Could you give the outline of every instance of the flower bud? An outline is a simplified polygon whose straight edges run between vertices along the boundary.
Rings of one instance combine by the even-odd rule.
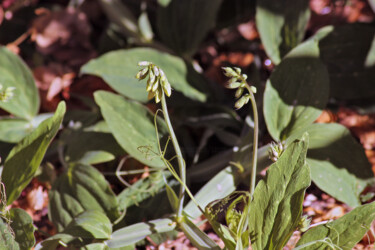
[[[250,97],[247,95],[246,95],[242,97],[235,103],[235,108],[238,109],[242,108],[244,105],[248,103]]]
[[[236,99],[237,98],[240,98],[244,91],[244,88],[238,88],[235,94]]]
[[[230,89],[235,89],[241,86],[241,83],[237,82],[230,82],[225,86]]]
[[[146,77],[149,69],[147,68],[149,67],[147,67],[143,69],[138,72],[136,76],[137,79],[142,80]]]
[[[224,71],[224,75],[228,77],[236,77],[237,75],[235,71],[231,68],[229,67],[222,67],[222,68]]]
[[[145,67],[150,65],[153,63],[146,61],[140,61],[139,63],[138,61],[138,66],[142,66]]]

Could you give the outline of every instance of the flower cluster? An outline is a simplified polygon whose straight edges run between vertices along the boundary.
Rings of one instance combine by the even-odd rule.
[[[0,101],[3,102],[8,102],[14,95],[14,93],[15,87],[7,87],[4,91],[3,89],[2,91],[3,87],[0,83]]]
[[[230,78],[229,82],[228,80],[227,88],[233,89],[237,89],[235,96],[238,100],[235,104],[235,109],[239,109],[249,102],[250,98],[250,93],[243,95],[244,91],[246,88],[253,93],[256,93],[256,89],[253,85],[249,87],[246,81],[247,77],[247,75],[245,74],[241,74],[241,69],[237,67],[232,68],[228,67],[224,67],[222,68],[224,71],[224,75]]]
[[[155,99],[156,103],[160,102],[163,92],[169,97],[171,94],[171,86],[167,79],[165,74],[162,69],[152,63],[153,62],[142,61],[138,63],[138,67],[139,66],[145,67],[139,71],[136,76],[137,79],[142,80],[149,76],[146,89],[149,92],[148,97],[149,100],[155,97]]]
[[[279,158],[283,152],[285,148],[284,143],[282,142],[277,142],[279,143],[272,142],[269,149],[269,158],[274,162],[276,162]]]

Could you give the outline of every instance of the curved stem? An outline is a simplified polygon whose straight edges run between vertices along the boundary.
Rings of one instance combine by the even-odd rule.
[[[257,160],[258,140],[258,132],[259,128],[258,115],[256,103],[254,95],[248,84],[246,82],[246,88],[250,94],[250,98],[253,111],[254,121],[254,132],[253,145],[252,164],[252,168],[250,178],[250,194],[252,198],[254,193],[255,188],[256,176]]]
[[[162,106],[162,110],[164,117],[174,148],[175,152],[177,156],[177,162],[178,160],[180,178],[182,182],[185,185],[180,185],[179,198],[179,204],[177,214],[177,219],[181,216],[183,208],[184,198],[185,189],[186,183],[186,170],[185,165],[181,151],[181,150],[176,137],[171,123],[170,120],[166,103],[166,99],[163,91],[161,101]]]

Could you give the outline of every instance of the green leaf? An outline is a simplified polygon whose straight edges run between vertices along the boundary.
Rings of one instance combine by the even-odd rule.
[[[118,95],[103,91],[98,91],[94,93],[94,95],[96,101],[100,107],[103,116],[117,141],[125,151],[138,160],[143,163],[153,167],[163,168],[165,167],[164,163],[159,156],[152,153],[151,150],[154,152],[159,152],[157,138],[154,126],[154,121],[153,116],[149,110],[137,102],[129,101]],[[159,118],[159,131],[161,136],[166,131],[164,122]],[[144,152],[150,150],[150,151],[145,153],[152,154],[147,156]]]
[[[311,228],[304,234],[298,242],[297,245],[302,247],[304,245],[303,249],[327,249],[329,245],[317,241],[324,241],[332,243],[336,248],[343,249],[352,249],[362,238],[369,229],[371,224],[375,218],[375,202],[360,206],[350,212],[342,217],[334,221]]]
[[[97,164],[111,161],[115,159],[115,156],[112,154],[105,151],[88,151],[90,152],[86,152],[83,157],[78,161],[81,163],[87,165],[93,164]]]
[[[310,17],[309,2],[308,0],[296,1],[291,0],[287,1],[269,0],[263,0],[261,1],[256,1],[257,4],[256,9],[256,25],[267,54],[275,64],[279,64],[284,55],[285,55],[292,49],[298,45],[303,39],[308,21]]]
[[[363,98],[367,98],[375,96],[375,89],[373,86],[373,80],[375,77],[375,29],[373,25],[361,24],[349,24],[335,27],[331,26],[325,27],[318,31],[315,37],[319,39],[320,56],[322,60],[327,66],[330,79],[330,93],[332,97],[343,100],[349,100]]]
[[[217,199],[221,199],[225,197],[231,193],[236,190],[237,183],[235,179],[236,173],[233,167],[227,167],[221,171],[200,189],[198,193],[194,196],[196,200],[201,207],[205,207],[210,202]],[[196,218],[201,215],[201,213],[194,203],[191,201],[184,207],[184,212],[188,214],[192,218]]]
[[[54,116],[42,122],[35,130],[16,145],[11,151],[5,161],[2,176],[2,180],[6,188],[7,200],[8,205],[18,198],[24,188],[29,184],[40,164],[50,143],[58,131],[64,115],[66,107],[64,102],[61,102],[58,106]]]
[[[329,83],[328,73],[325,67],[318,58],[319,56],[319,50],[316,41],[312,39],[300,45],[291,51],[276,68],[267,82],[264,97],[264,114],[267,127],[274,140],[279,141],[285,140],[287,137],[296,131],[303,130],[314,121],[318,117],[328,101]]]
[[[360,200],[359,196],[365,187],[367,179],[373,178],[373,173],[370,165],[362,147],[352,136],[349,130],[339,124],[312,124],[307,130],[310,137],[308,156],[311,169],[311,173],[312,179],[317,186],[340,201],[344,202],[353,207],[360,205]]]
[[[23,118],[27,120],[31,120],[38,112],[40,103],[38,91],[34,82],[33,76],[31,72],[24,62],[16,55],[4,47],[0,47],[0,83],[3,87],[4,90],[8,87],[15,87],[14,94],[11,101],[5,102],[0,102],[0,108],[1,108],[18,117]]]
[[[308,144],[308,137],[305,133],[301,140],[295,142],[286,149],[279,159],[275,163],[271,165],[267,172],[266,177],[257,184],[252,201],[250,205],[249,228],[251,237],[252,247],[254,250],[261,249],[282,249],[298,226],[301,218],[302,210],[302,204],[306,188],[310,185],[310,171],[308,166],[305,161]]]
[[[30,121],[18,118],[6,117],[0,119],[0,140],[5,142],[16,143],[17,143],[37,128],[41,122],[48,118],[52,116],[54,114],[43,114],[35,117]]]
[[[129,98],[144,102],[147,101],[146,81],[139,82],[135,77],[136,73],[141,69],[137,66],[137,62],[146,60],[154,63],[160,67],[165,73],[173,89],[181,92],[186,96],[192,99],[205,102],[206,96],[188,84],[190,80],[189,73],[193,76],[199,74],[195,72],[189,72],[188,68],[182,59],[172,55],[149,48],[135,48],[133,49],[114,51],[107,53],[96,59],[92,60],[81,68],[81,73],[88,74],[92,74],[102,78],[115,90],[121,94]]]
[[[117,197],[119,201],[119,205],[121,209],[125,209],[133,205],[139,205],[143,201],[157,194],[165,185],[163,178],[163,174],[167,178],[171,176],[171,172],[167,171],[151,173],[148,177],[139,180],[131,186],[123,190]]]
[[[105,213],[110,220],[114,221],[119,217],[118,204],[116,197],[109,186],[103,175],[97,170],[91,166],[80,164],[74,164],[56,180],[49,194],[50,199],[49,208],[49,216],[51,220],[55,225],[58,231],[61,232],[73,219],[75,217],[85,211],[94,210]]]
[[[212,0],[208,1],[194,0],[172,0],[166,5],[159,6],[157,13],[157,26],[159,35],[164,43],[178,53],[182,55],[190,55],[194,54],[205,37],[206,37],[209,30],[214,27],[217,13],[222,2],[222,0]]]
[[[17,243],[18,243],[21,250],[25,250],[29,249],[34,246],[35,242],[34,232],[35,230],[32,219],[28,213],[22,209],[18,208],[12,208],[9,212],[11,223],[10,225],[15,235],[15,239]]]
[[[96,210],[87,210],[74,218],[64,230],[63,233],[71,235],[77,237],[95,239],[109,239],[112,232],[112,225],[109,219],[105,214],[100,211]]]
[[[5,249],[18,250],[20,249],[19,245],[15,240],[10,227],[1,217],[0,220],[0,249]]]
[[[217,244],[202,231],[189,219],[185,216],[181,222],[180,223],[180,227],[183,232],[193,245],[197,247],[199,249],[210,249],[217,250],[221,249]]]
[[[158,219],[150,221],[146,222],[143,222],[131,225],[120,229],[111,234],[111,238],[105,242],[110,248],[116,248],[130,245],[135,243],[143,239],[147,236],[156,233],[160,233],[167,232],[171,231],[175,229],[176,225],[172,220],[168,219]]]
[[[80,130],[71,130],[65,129],[61,135],[59,139],[63,141],[66,146],[65,156],[65,160],[72,163],[77,162],[83,161],[85,157],[89,157],[93,152],[101,152],[108,155],[107,156],[110,160],[109,154],[116,156],[121,156],[125,154],[124,150],[121,147],[116,141],[114,137],[110,133],[92,132],[88,132]]]
[[[63,244],[67,245],[75,241],[76,239],[76,237],[66,234],[58,233],[40,242],[36,245],[35,249],[42,250],[47,250],[56,249]]]
[[[359,191],[364,189],[366,183],[357,178],[351,174],[344,168],[339,168],[331,163],[330,161],[324,161],[312,159],[308,158],[307,161],[311,169],[311,177],[313,181],[319,188],[333,197],[338,200],[347,204],[352,207],[355,207],[361,205],[359,194]]]

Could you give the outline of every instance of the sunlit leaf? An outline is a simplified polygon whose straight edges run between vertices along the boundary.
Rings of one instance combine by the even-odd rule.
[[[16,145],[9,154],[5,161],[2,176],[2,180],[6,188],[7,200],[7,204],[10,204],[19,197],[22,191],[29,183],[33,177],[39,166],[50,143],[59,129],[65,112],[65,103],[61,101],[53,117],[49,118],[41,123],[35,130]]]
[[[11,101],[5,102],[0,102],[0,108],[1,108],[18,117],[23,118],[27,120],[31,120],[38,112],[40,103],[38,91],[35,84],[33,76],[30,70],[22,60],[18,56],[14,54],[5,47],[0,47],[0,83],[3,87],[3,90],[9,87],[15,87],[14,94]]]
[[[311,250],[314,249],[325,249],[329,248],[327,242],[336,248],[345,249],[352,249],[356,243],[360,241],[365,234],[370,228],[371,223],[375,220],[375,202],[360,206],[356,208],[347,214],[340,218],[331,222],[314,227],[308,230],[301,238],[298,242],[296,246],[304,246],[303,249]],[[322,243],[323,240],[327,243]]]
[[[310,172],[309,167],[305,162],[308,143],[308,137],[305,133],[301,140],[298,140],[289,146],[277,161],[271,165],[267,172],[266,177],[257,184],[252,201],[250,204],[249,227],[251,238],[251,245],[254,250],[261,249],[281,249],[285,246],[292,234],[298,228],[302,213],[302,201],[303,203],[306,188],[310,185]]]
[[[96,101],[100,107],[104,118],[117,141],[126,152],[141,162],[149,166],[162,168],[165,167],[164,163],[157,154],[159,152],[157,144],[157,138],[154,126],[154,118],[150,111],[139,103],[133,101],[129,101],[118,95],[109,92],[101,91],[97,91],[94,95]],[[166,131],[164,123],[158,118],[160,135],[162,135]]]
[[[306,27],[310,17],[309,2],[308,0],[293,1],[263,0],[261,1],[256,1],[257,4],[256,9],[256,25],[267,54],[275,64],[279,64],[284,55],[285,55],[300,43],[304,37]]]
[[[121,50],[109,52],[96,59],[92,60],[81,68],[81,73],[88,74],[92,74],[102,78],[116,91],[129,98],[144,102],[148,101],[145,81],[140,82],[134,77],[141,68],[136,64],[140,61],[148,60],[159,66],[165,73],[173,89],[181,92],[186,96],[195,100],[204,101],[206,96],[191,86],[190,81],[190,75],[196,75],[199,73],[193,72],[189,72],[189,69],[181,58],[153,49],[147,48],[133,48],[135,49]]]

